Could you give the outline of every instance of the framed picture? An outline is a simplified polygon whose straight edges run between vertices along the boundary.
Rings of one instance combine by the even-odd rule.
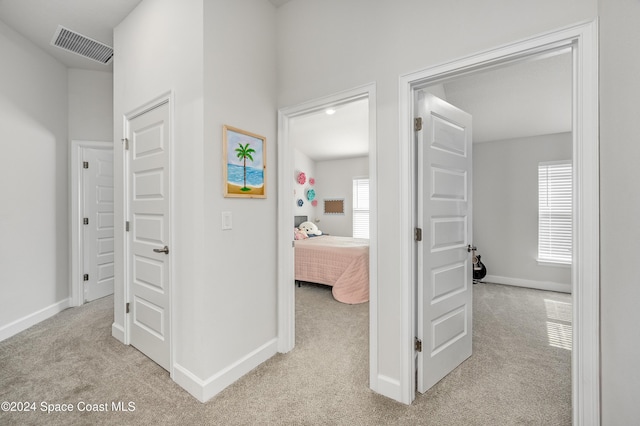
[[[224,197],[252,198],[266,198],[266,138],[231,126],[223,125],[223,143]]]

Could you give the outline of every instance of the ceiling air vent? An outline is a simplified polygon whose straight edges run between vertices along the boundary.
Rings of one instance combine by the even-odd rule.
[[[113,58],[113,48],[94,40],[72,31],[60,25],[59,25],[52,39],[51,44],[55,46],[107,65]]]

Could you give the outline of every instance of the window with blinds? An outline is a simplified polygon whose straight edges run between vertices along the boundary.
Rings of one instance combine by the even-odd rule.
[[[571,264],[572,260],[572,165],[570,161],[558,161],[556,162],[541,162],[538,167],[539,187],[539,206],[538,261],[556,263]]]
[[[357,178],[353,180],[353,238],[369,238],[369,178]]]

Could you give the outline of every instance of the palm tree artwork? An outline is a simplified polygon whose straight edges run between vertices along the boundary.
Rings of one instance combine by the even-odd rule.
[[[252,156],[256,151],[252,148],[250,148],[249,143],[243,145],[240,143],[238,143],[238,147],[234,150],[237,154],[238,159],[243,161],[244,175],[244,182],[243,186],[240,190],[245,192],[252,190],[247,187],[246,178],[246,169],[247,157],[252,163],[254,160]]]

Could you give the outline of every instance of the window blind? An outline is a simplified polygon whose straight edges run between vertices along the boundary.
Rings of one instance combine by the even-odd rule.
[[[572,260],[572,165],[570,161],[561,161],[557,162],[540,162],[538,167],[539,187],[539,210],[538,261],[570,264]]]
[[[369,238],[369,179],[359,179],[353,179],[353,238]]]

